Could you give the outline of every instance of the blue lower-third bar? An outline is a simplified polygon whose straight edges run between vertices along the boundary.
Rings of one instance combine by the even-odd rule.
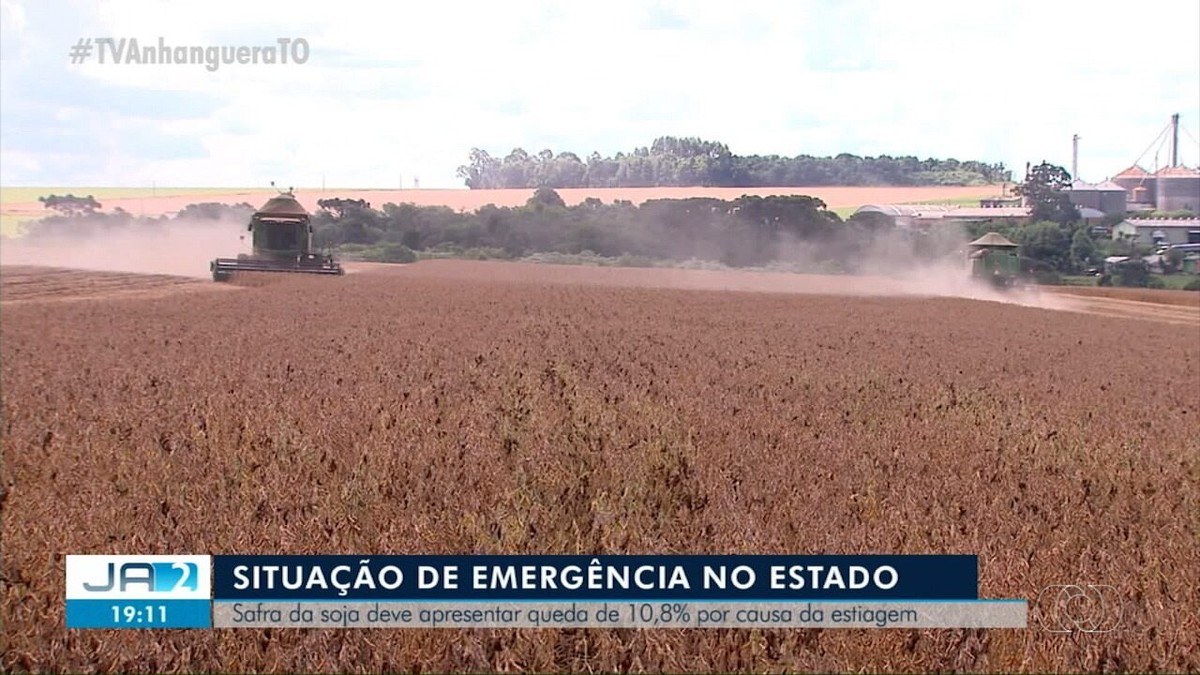
[[[207,600],[134,600],[96,599],[67,599],[66,604],[66,627],[70,629],[98,629],[129,628],[152,629],[212,628],[212,602]]]

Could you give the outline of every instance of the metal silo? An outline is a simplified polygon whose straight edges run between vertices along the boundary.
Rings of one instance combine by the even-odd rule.
[[[1157,173],[1156,198],[1156,210],[1161,211],[1176,211],[1185,209],[1200,213],[1200,171],[1182,166],[1164,168]]]
[[[1153,206],[1155,196],[1152,190],[1144,186],[1139,185],[1131,189],[1129,204],[1148,205]]]
[[[1079,208],[1087,208],[1100,209],[1100,192],[1096,186],[1080,180],[1076,180],[1072,182],[1071,188],[1068,194],[1070,200],[1073,205]]]
[[[1098,209],[1106,214],[1118,214],[1126,212],[1126,208],[1127,192],[1123,186],[1113,181],[1107,181],[1095,186],[1098,196]]]
[[[1127,201],[1137,203],[1152,203],[1155,195],[1155,177],[1136,164],[1115,175],[1112,181],[1126,190]]]

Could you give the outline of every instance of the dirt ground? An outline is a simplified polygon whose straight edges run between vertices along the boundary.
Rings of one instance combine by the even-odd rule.
[[[1180,292],[1176,290],[1114,287],[1084,287],[1064,286],[1062,287],[1047,287],[1048,291],[1065,295],[1093,298],[1108,298],[1145,303],[1175,305],[1196,308],[1200,308],[1200,292]]]

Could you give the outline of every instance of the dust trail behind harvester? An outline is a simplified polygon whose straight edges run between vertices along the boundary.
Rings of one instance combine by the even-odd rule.
[[[103,271],[172,275],[201,278],[210,278],[209,261],[220,256],[233,256],[250,251],[245,222],[231,220],[175,218],[164,222],[106,227],[82,227],[77,231],[59,229],[53,232],[36,232],[19,239],[5,239],[0,245],[0,265],[31,265]]]
[[[894,275],[895,285],[888,294],[959,298],[1003,303],[1048,309],[1062,310],[1069,309],[1069,303],[1062,298],[1040,292],[1035,285],[1025,288],[1016,287],[1005,290],[999,290],[970,276],[965,264],[948,260],[926,265],[916,265],[908,270]]]
[[[894,232],[879,235],[856,257],[856,274],[809,274],[678,269],[608,268],[608,272],[594,270],[611,284],[653,287],[847,295],[965,298],[1051,309],[1074,309],[1070,299],[1024,290],[998,291],[969,277],[964,250],[969,240],[963,232],[946,230],[943,247],[950,252],[936,261],[924,260],[912,253],[911,246]],[[176,217],[169,220],[104,224],[102,220],[85,226],[41,229],[20,239],[7,239],[0,243],[0,265],[31,265],[129,273],[161,274],[210,279],[209,263],[212,259],[251,252],[245,219]],[[830,252],[805,241],[781,244],[775,253],[794,270],[817,269]],[[347,266],[348,273],[372,270],[370,263]],[[542,277],[556,276],[551,269],[543,269]]]
[[[943,253],[935,257],[918,255],[905,235],[895,230],[878,234],[862,246],[853,260],[855,273],[831,277],[840,280],[830,292],[854,295],[940,297],[979,300],[1049,309],[1069,309],[1069,303],[1060,298],[1038,292],[1036,286],[1000,290],[971,276],[967,255],[970,239],[964,228],[949,225],[936,232],[934,246]],[[801,242],[785,242],[778,249],[779,257],[811,265],[827,255],[820,247]]]

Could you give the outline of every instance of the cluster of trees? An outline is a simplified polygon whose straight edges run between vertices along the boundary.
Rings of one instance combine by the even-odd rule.
[[[345,254],[395,261],[411,260],[414,251],[427,255],[516,258],[542,253],[575,255],[586,254],[644,262],[701,260],[718,261],[731,266],[757,266],[777,262],[793,262],[807,269],[850,272],[859,269],[871,247],[895,229],[889,221],[868,217],[843,220],[819,199],[806,196],[745,196],[731,200],[704,198],[650,200],[638,206],[626,200],[608,204],[593,198],[569,207],[555,190],[541,187],[522,207],[485,206],[473,212],[456,211],[446,207],[388,203],[377,209],[359,200],[328,199],[313,216],[314,242],[319,246],[339,249]],[[43,219],[31,225],[29,236],[87,236],[116,228],[173,226],[184,227],[243,227],[254,210],[249,204],[227,205],[206,203],[191,205],[172,217],[142,218],[123,212],[82,214],[75,212]],[[935,253],[924,241],[911,241],[915,250]]]
[[[46,207],[56,213],[26,225],[26,235],[34,240],[56,238],[67,239],[88,237],[110,231],[127,230],[131,228],[153,228],[171,224],[193,227],[205,227],[215,222],[236,223],[243,229],[256,209],[248,203],[228,204],[212,202],[189,204],[171,216],[148,217],[135,215],[119,207],[108,212],[100,210],[103,205],[92,196],[80,197],[69,195],[50,195],[38,198]]]
[[[695,259],[720,261],[730,266],[752,266],[787,260],[824,264],[828,267],[853,269],[860,252],[873,241],[883,223],[854,220],[845,222],[817,198],[802,196],[757,197],[745,196],[732,200],[704,198],[650,200],[638,206],[623,200],[607,205],[594,197],[574,206],[567,206],[557,191],[540,187],[522,207],[485,206],[473,212],[457,212],[447,208],[388,203],[378,210],[367,207],[345,206],[337,213],[324,209],[313,216],[314,236],[320,245],[360,247],[399,245],[414,251],[485,251],[489,256],[517,258],[536,253],[580,254],[588,252],[607,257],[635,256],[646,259],[676,261]]]
[[[50,209],[67,216],[88,215],[96,213],[103,206],[91,195],[82,197],[71,194],[63,195],[51,195],[39,197],[39,201],[43,204],[44,208]]]
[[[1001,163],[882,156],[862,157],[844,153],[833,157],[759,155],[735,156],[725,144],[696,138],[667,137],[657,138],[651,146],[605,158],[594,152],[585,161],[573,152],[555,153],[548,149],[532,155],[519,147],[500,159],[477,147],[470,152],[468,163],[458,168],[457,174],[469,188],[597,188],[683,186],[750,187],[853,185],[968,185],[993,183],[1010,180],[1011,172]]]

